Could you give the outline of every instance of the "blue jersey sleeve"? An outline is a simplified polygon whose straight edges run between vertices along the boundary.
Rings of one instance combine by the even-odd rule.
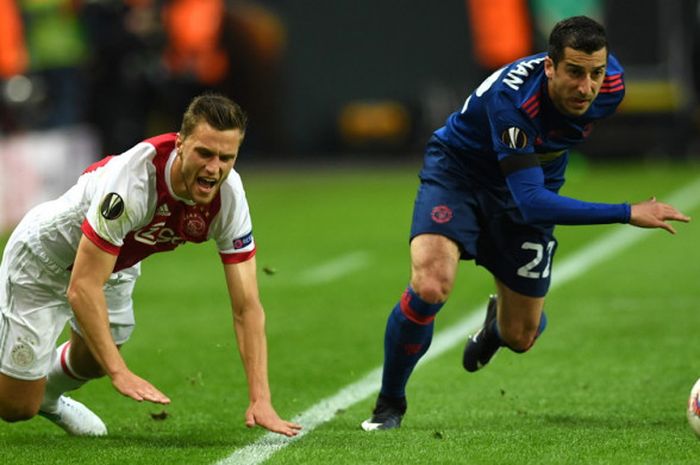
[[[528,168],[517,170],[509,174],[506,178],[507,184],[526,222],[540,224],[558,224],[571,225],[621,223],[629,223],[631,208],[627,203],[617,204],[594,203],[561,196],[545,188],[543,170],[538,166],[533,166]]]

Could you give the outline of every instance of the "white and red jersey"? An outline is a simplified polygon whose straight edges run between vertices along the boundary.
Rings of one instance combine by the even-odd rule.
[[[46,256],[62,268],[72,266],[82,233],[104,251],[117,256],[115,272],[132,266],[154,253],[172,250],[184,242],[199,242],[215,240],[223,263],[237,263],[250,259],[256,251],[248,205],[240,177],[233,169],[222,184],[219,193],[209,205],[201,206],[176,196],[171,185],[171,168],[176,156],[175,143],[177,134],[169,133],[146,140],[120,155],[107,157],[87,168],[74,186],[58,199],[36,206],[26,217],[35,224],[27,241],[31,248],[40,248]]]

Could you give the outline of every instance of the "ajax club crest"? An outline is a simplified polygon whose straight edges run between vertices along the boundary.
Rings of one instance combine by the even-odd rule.
[[[181,220],[181,232],[187,240],[196,242],[206,240],[207,224],[202,214],[197,211],[190,211],[183,213]]]

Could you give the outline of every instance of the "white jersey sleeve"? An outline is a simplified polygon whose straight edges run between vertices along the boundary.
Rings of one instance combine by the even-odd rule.
[[[118,254],[119,248],[123,245],[125,236],[130,232],[146,224],[154,214],[156,199],[156,169],[152,161],[156,153],[155,148],[147,143],[141,143],[120,155],[109,159],[106,163],[83,175],[88,183],[87,191],[91,199],[83,226],[83,233],[102,249],[114,254]]]
[[[214,240],[224,263],[238,263],[250,259],[256,253],[256,247],[252,232],[252,225],[249,208],[240,176],[236,171],[232,170],[227,179],[221,186],[221,207],[216,217],[212,222],[208,237]]]

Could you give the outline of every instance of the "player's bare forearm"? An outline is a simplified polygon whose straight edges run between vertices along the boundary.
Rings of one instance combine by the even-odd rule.
[[[111,377],[116,373],[125,370],[126,366],[113,341],[110,332],[104,296],[99,288],[96,293],[92,290],[84,288],[79,283],[70,287],[68,294],[68,299],[72,307],[77,321],[81,329],[82,336],[93,355],[106,374]]]
[[[259,298],[256,276],[256,270],[255,257],[245,262],[225,265],[224,270],[232,308],[238,347],[247,377],[251,401],[270,398],[267,371],[267,345],[265,333],[265,314]]]
[[[78,280],[69,287],[68,297],[82,331],[82,336],[93,355],[105,372],[110,378],[115,389],[122,394],[135,400],[166,404],[170,402],[169,398],[145,380],[132,373],[121,356],[111,336],[107,314],[106,305],[102,288],[96,288],[84,285]]]
[[[249,395],[251,402],[271,399],[268,381],[267,362],[267,345],[265,331],[265,318],[263,309],[259,304],[252,305],[234,311],[234,319],[239,351],[247,378],[249,390]]]
[[[257,425],[270,431],[290,437],[297,435],[302,427],[298,424],[281,419],[272,405],[268,379],[267,360],[267,346],[265,332],[265,322],[264,311],[258,302],[240,311],[234,311],[234,319],[240,353],[244,366],[248,382],[250,403],[245,415],[245,422],[247,427],[251,428]]]
[[[248,383],[250,403],[245,415],[246,426],[251,427],[259,425],[273,432],[290,436],[296,435],[301,428],[299,425],[283,420],[276,413],[271,402],[271,396],[268,378],[267,345],[265,330],[265,314],[259,296],[256,278],[256,270],[255,259],[253,258],[245,262],[225,265],[224,268],[233,312],[234,324],[238,346]]]
[[[114,343],[109,330],[109,326],[107,306],[103,290],[104,283],[108,280],[116,258],[100,250],[84,236],[80,243],[72,271],[67,293],[67,297],[82,331],[82,335],[93,355],[106,373],[111,377],[114,373],[125,370],[126,366]]]
[[[691,218],[681,212],[671,205],[662,202],[658,202],[654,196],[650,199],[631,205],[630,224],[635,226],[645,228],[659,228],[664,229],[670,233],[675,234],[675,229],[667,221],[689,222]]]
[[[104,283],[108,280],[117,258],[100,250],[84,236],[80,243],[74,264],[68,289],[67,297],[82,331],[82,336],[94,357],[111,380],[115,389],[124,395],[138,401],[144,400],[159,403],[170,403],[169,399],[148,382],[132,373],[121,356],[110,332],[107,305],[103,290]]]

